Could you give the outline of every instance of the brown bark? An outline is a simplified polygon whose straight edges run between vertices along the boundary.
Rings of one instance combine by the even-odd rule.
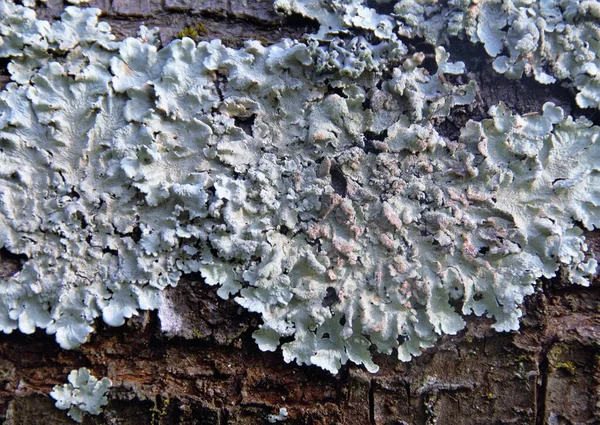
[[[7,425],[43,423],[72,424],[64,412],[55,409],[48,394],[53,385],[64,382],[69,371],[85,365],[97,376],[107,376],[115,383],[109,394],[110,401],[103,415],[85,418],[85,424],[261,424],[281,407],[289,409],[288,424],[426,425],[507,424],[555,425],[600,423],[600,281],[587,288],[572,286],[558,278],[543,284],[544,290],[528,298],[520,332],[500,334],[490,329],[488,319],[471,317],[466,330],[455,336],[444,336],[436,346],[410,362],[402,363],[389,356],[376,355],[381,371],[373,375],[354,365],[345,366],[335,377],[317,368],[284,363],[281,353],[260,353],[251,337],[261,318],[241,310],[235,303],[218,299],[213,288],[187,278],[177,288],[166,290],[167,306],[175,306],[183,324],[177,329],[161,330],[158,312],[146,312],[119,328],[108,328],[99,322],[91,341],[77,350],[62,351],[52,338],[39,331],[30,337],[17,333],[0,337],[0,416]],[[118,36],[134,35],[139,25],[160,26],[164,44],[185,27],[202,23],[207,30],[199,38],[221,38],[234,47],[252,36],[270,44],[285,36],[298,38],[312,23],[278,18],[271,9],[271,0],[248,1],[248,8],[232,0],[95,0],[91,4],[101,8]],[[450,49],[454,59],[464,59],[480,87],[479,102],[470,109],[457,109],[449,118],[437,124],[441,133],[453,139],[466,120],[486,117],[488,107],[502,100],[520,113],[536,111],[549,99],[575,115],[583,114],[574,106],[572,94],[557,85],[543,87],[530,80],[510,81],[490,71],[489,60],[481,50],[455,39]],[[3,249],[0,253],[0,278],[18,270],[20,260]],[[62,2],[53,0],[39,13],[51,20],[63,6]],[[600,259],[600,235],[596,232],[590,235],[590,253]]]

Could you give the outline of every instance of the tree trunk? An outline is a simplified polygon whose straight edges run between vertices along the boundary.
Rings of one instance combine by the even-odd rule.
[[[29,337],[18,333],[0,336],[0,418],[8,425],[44,423],[65,424],[73,423],[48,395],[53,386],[64,382],[69,371],[83,366],[91,369],[96,376],[107,376],[114,382],[104,414],[85,417],[84,424],[262,424],[282,407],[288,410],[287,424],[358,424],[464,425],[515,424],[600,424],[600,281],[588,288],[573,286],[558,278],[543,283],[544,290],[527,299],[519,333],[498,333],[490,329],[490,319],[469,317],[467,329],[456,336],[446,336],[415,360],[404,363],[389,356],[376,355],[381,370],[374,375],[355,365],[346,365],[335,377],[318,368],[285,363],[280,352],[268,353],[259,351],[251,336],[261,319],[244,311],[232,301],[221,301],[214,289],[188,278],[165,292],[165,307],[159,312],[146,312],[119,328],[110,328],[99,322],[91,341],[76,350],[62,351],[52,337],[40,331]],[[234,0],[93,0],[90,5],[101,8],[118,37],[134,36],[140,24],[159,27],[163,45],[185,28],[196,28],[197,40],[219,38],[234,48],[252,37],[271,44],[285,37],[298,38],[315,24],[301,19],[282,19],[273,12],[270,0],[249,0],[246,5]],[[559,85],[542,86],[531,79],[509,80],[491,71],[491,60],[482,49],[456,39],[449,48],[452,59],[464,61],[481,89],[475,109],[457,108],[438,129],[443,135],[453,139],[467,120],[485,118],[489,106],[502,101],[518,113],[537,112],[548,99],[575,116],[585,114],[575,106],[573,94]],[[0,254],[0,278],[17,271],[20,261],[4,250]],[[63,1],[51,0],[37,9],[42,18],[54,20],[64,8]],[[590,233],[590,253],[600,260],[600,233]],[[166,319],[175,312],[181,320],[177,325]],[[0,79],[0,87],[6,83],[6,71]],[[588,117],[598,122],[597,113]]]

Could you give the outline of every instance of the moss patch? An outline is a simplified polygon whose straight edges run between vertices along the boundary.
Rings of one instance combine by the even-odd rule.
[[[181,39],[185,37],[188,37],[197,41],[198,38],[209,33],[205,25],[201,23],[194,24],[196,25],[186,27],[181,31],[176,34],[176,38]]]

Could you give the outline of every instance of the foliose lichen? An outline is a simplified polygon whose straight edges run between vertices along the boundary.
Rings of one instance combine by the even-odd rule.
[[[280,408],[278,413],[276,414],[271,414],[267,416],[267,421],[270,423],[275,423],[282,422],[286,421],[288,417],[288,413],[287,408]]]
[[[112,382],[108,378],[104,377],[99,380],[91,374],[87,368],[79,368],[81,369],[71,371],[68,376],[69,384],[56,385],[50,394],[56,401],[55,406],[62,410],[68,410],[68,415],[77,422],[81,423],[86,413],[97,415],[102,412],[102,407],[107,405],[108,401],[106,396],[108,389],[112,386]]]
[[[249,40],[239,51],[223,46],[219,40],[197,43],[186,37],[158,49],[156,31],[142,28],[138,37],[116,42],[108,25],[98,22],[99,10],[67,7],[61,19],[51,24],[37,19],[33,9],[0,0],[0,56],[8,59],[12,81],[0,95],[0,248],[28,256],[21,272],[0,282],[0,330],[30,333],[39,327],[54,335],[62,348],[74,348],[88,340],[96,317],[115,327],[142,310],[158,308],[162,290],[176,284],[183,273],[200,273],[207,284],[219,286],[217,294],[261,315],[264,321],[253,337],[263,351],[281,348],[285,361],[318,365],[334,374],[349,360],[375,372],[371,349],[409,360],[444,334],[454,334],[465,327],[464,315],[488,315],[499,332],[519,329],[520,305],[540,277],[553,277],[560,267],[574,283],[588,285],[597,263],[587,256],[583,231],[600,225],[600,129],[584,118],[574,119],[550,102],[538,113],[517,115],[501,104],[490,109],[488,119],[467,122],[458,139],[445,138],[435,128],[456,106],[473,104],[477,88],[461,62],[452,62],[443,47],[435,48],[435,70],[427,71],[423,52],[410,53],[396,33],[398,24],[355,1],[276,1],[279,11],[298,12],[320,20],[322,29],[302,42],[287,39],[268,47]]]
[[[318,36],[326,38],[342,32],[348,32],[351,28],[370,31],[380,39],[412,38],[419,37],[434,45],[446,44],[450,37],[466,38],[475,43],[482,43],[487,53],[495,59],[492,68],[510,78],[519,78],[523,75],[532,75],[539,83],[548,84],[560,81],[577,91],[576,102],[582,108],[600,108],[600,3],[596,0],[387,0],[378,2],[392,4],[393,11],[390,15],[380,14],[365,5],[364,0],[275,0],[277,7],[284,13],[299,13],[318,20],[321,26]]]

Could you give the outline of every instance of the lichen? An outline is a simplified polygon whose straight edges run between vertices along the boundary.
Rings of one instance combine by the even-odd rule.
[[[585,118],[565,117],[562,109],[548,102],[540,113],[517,115],[501,104],[490,109],[488,119],[467,122],[456,140],[439,135],[435,125],[457,107],[473,104],[477,88],[462,62],[452,62],[443,47],[435,48],[435,70],[426,70],[424,53],[411,51],[377,14],[358,2],[277,2],[279,10],[300,11],[329,27],[301,42],[287,39],[267,47],[250,40],[239,51],[226,47],[218,40],[196,43],[186,36],[159,50],[154,31],[142,28],[138,37],[116,42],[107,24],[98,23],[99,10],[70,8],[53,24],[38,20],[31,9],[1,0],[0,54],[8,59],[12,80],[0,96],[0,247],[28,258],[20,272],[0,282],[0,330],[29,333],[43,327],[65,348],[74,348],[87,341],[96,317],[115,327],[142,310],[160,307],[163,290],[176,284],[183,273],[200,273],[206,284],[218,286],[217,294],[261,315],[264,322],[253,336],[262,351],[281,348],[285,361],[316,365],[334,373],[349,360],[376,372],[371,353],[373,348],[408,361],[445,334],[454,334],[465,327],[464,315],[491,316],[498,331],[518,330],[521,304],[540,276],[551,278],[561,267],[574,283],[587,285],[596,268],[596,260],[587,258],[584,231],[600,224],[600,130]]]
[[[286,421],[288,417],[288,412],[286,408],[280,408],[278,413],[276,414],[271,414],[267,416],[267,420],[269,423],[273,423],[282,422]]]
[[[566,86],[574,88],[577,92],[576,101],[580,107],[600,108],[600,77],[598,71],[600,64],[600,27],[598,23],[600,16],[598,2],[585,0],[581,1],[548,0],[532,1],[512,1],[488,0],[483,2],[467,1],[448,2],[448,8],[437,2],[421,10],[427,10],[426,14],[441,14],[432,21],[443,22],[443,27],[427,27],[419,19],[419,15],[412,18],[412,22],[418,22],[417,26],[407,26],[429,39],[446,40],[448,36],[468,37],[472,42],[481,42],[490,56],[494,57],[493,69],[511,78],[520,78],[523,74],[531,75],[544,85],[564,80]],[[426,3],[419,0],[402,0],[395,6],[399,20],[405,22],[403,13],[409,4]],[[433,20],[428,16],[427,21]]]
[[[69,384],[56,385],[50,394],[56,401],[55,406],[62,410],[68,410],[68,415],[75,421],[81,423],[85,414],[99,415],[102,411],[102,407],[108,404],[106,394],[112,383],[108,378],[104,377],[99,380],[91,374],[87,368],[79,368],[81,369],[71,371],[68,376]]]
[[[361,0],[275,0],[276,7],[284,13],[298,13],[317,20],[321,26],[317,36],[326,39],[352,28],[361,31],[371,31],[375,37],[382,39],[411,38],[419,37],[436,46],[448,43],[451,37],[467,38],[474,43],[482,43],[490,56],[495,58],[492,68],[510,78],[519,78],[523,75],[532,75],[539,83],[548,84],[562,80],[567,87],[577,90],[576,102],[582,108],[600,108],[600,24],[600,3],[594,0],[407,0],[392,1],[394,11],[390,15],[378,14]]]

